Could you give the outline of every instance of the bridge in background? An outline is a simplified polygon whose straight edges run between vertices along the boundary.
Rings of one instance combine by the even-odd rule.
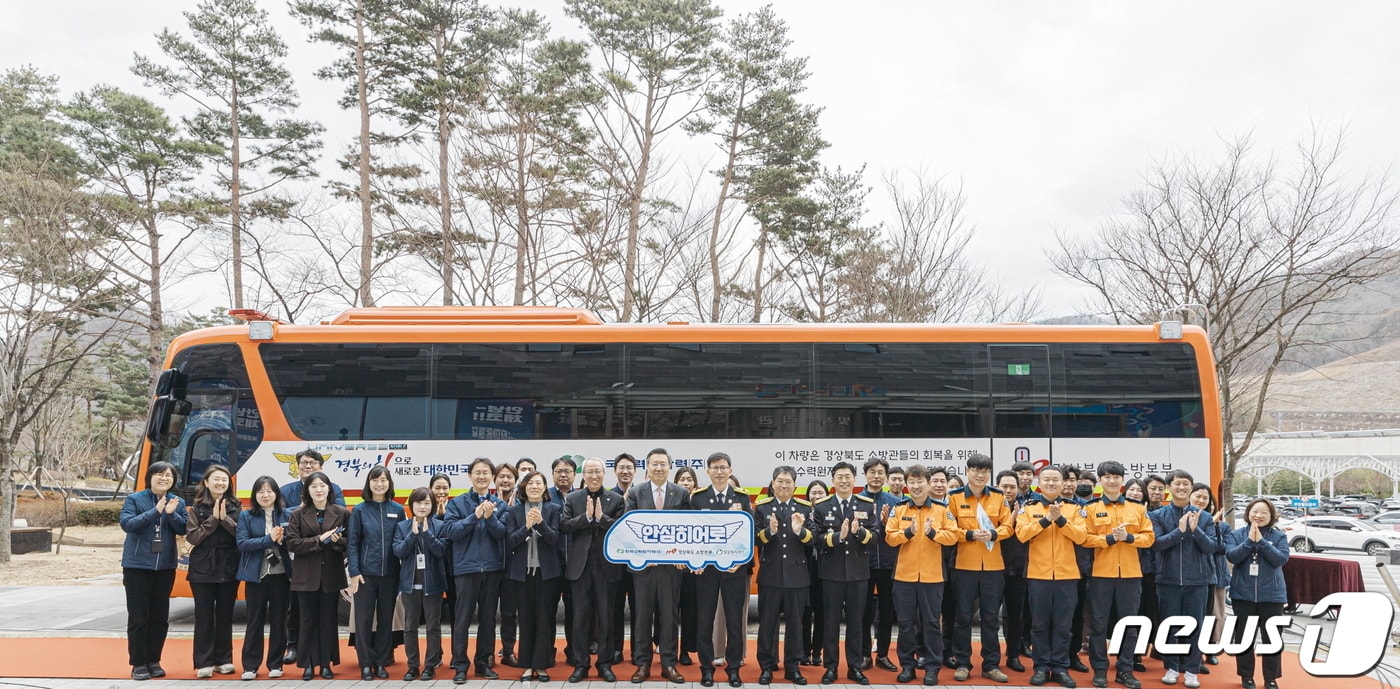
[[[1391,478],[1394,494],[1400,494],[1400,428],[1374,430],[1281,432],[1256,434],[1251,451],[1241,459],[1236,469],[1236,474],[1247,474],[1260,480],[1261,484],[1271,475],[1284,471],[1296,472],[1310,478],[1318,488],[1326,480],[1329,496],[1336,497],[1332,479],[1346,471],[1354,469],[1369,469]]]

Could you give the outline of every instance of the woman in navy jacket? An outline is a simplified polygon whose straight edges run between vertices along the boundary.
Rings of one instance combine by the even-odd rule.
[[[180,497],[170,492],[175,483],[175,470],[172,464],[163,461],[150,464],[145,477],[146,489],[126,496],[120,515],[120,526],[126,534],[122,558],[123,578],[128,618],[127,633],[129,660],[133,680],[145,680],[166,675],[159,663],[169,627],[170,594],[174,583],[177,560],[175,537],[187,533],[186,506]]]
[[[507,535],[507,546],[511,551],[507,576],[517,584],[516,588],[521,594],[519,666],[525,669],[521,681],[551,681],[546,670],[554,655],[556,606],[561,588],[562,565],[558,553],[560,506],[546,498],[547,480],[541,471],[526,474],[517,490],[518,501],[506,511],[504,519]]]
[[[240,556],[237,579],[245,583],[245,597],[248,607],[248,617],[242,652],[243,680],[254,680],[264,658],[264,624],[270,625],[266,655],[269,678],[280,678],[287,641],[287,614],[289,609],[291,560],[285,545],[288,519],[282,494],[272,476],[261,476],[252,484],[253,507],[240,515],[236,539]]]
[[[1266,619],[1282,616],[1287,597],[1283,568],[1289,557],[1287,538],[1276,526],[1278,515],[1273,502],[1260,498],[1250,502],[1246,511],[1248,526],[1231,531],[1226,538],[1226,557],[1235,566],[1229,589],[1234,613],[1237,618],[1233,643],[1240,643],[1248,619],[1253,618],[1260,629]],[[1254,675],[1255,657],[1251,646],[1236,656],[1236,666],[1244,689],[1255,689]],[[1277,679],[1282,675],[1281,654],[1277,652],[1263,656],[1263,673],[1266,689],[1277,689]]]
[[[396,527],[393,544],[394,553],[400,560],[398,591],[404,614],[404,643],[408,666],[404,681],[411,681],[420,678],[424,681],[432,681],[442,658],[441,625],[443,594],[447,587],[445,562],[446,542],[441,535],[443,524],[435,515],[437,508],[435,493],[422,487],[413,490],[408,499],[409,517]],[[427,632],[426,656],[420,665],[419,642],[420,613]]]
[[[347,561],[350,586],[354,595],[355,645],[363,680],[388,679],[387,667],[392,650],[391,639],[394,605],[398,587],[399,561],[393,551],[394,535],[405,514],[402,506],[393,501],[394,490],[392,477],[387,467],[375,466],[368,473],[362,493],[363,501],[350,513]]]
[[[197,678],[209,678],[216,672],[228,675],[234,673],[232,634],[233,612],[239,584],[237,577],[239,558],[236,541],[237,526],[241,505],[230,493],[232,479],[229,470],[224,465],[209,465],[200,483],[188,516],[187,541],[192,547],[187,575],[195,601],[193,660]]]

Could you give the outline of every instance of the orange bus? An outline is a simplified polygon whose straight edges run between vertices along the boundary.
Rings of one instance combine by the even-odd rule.
[[[941,464],[960,474],[968,454],[990,454],[1000,470],[1019,460],[1089,466],[1110,458],[1124,462],[1130,478],[1182,468],[1216,486],[1222,475],[1222,434],[1213,359],[1203,330],[1173,322],[1140,326],[935,325],[909,324],[605,324],[586,310],[536,307],[385,307],[351,309],[319,325],[291,325],[251,312],[235,313],[246,323],[189,332],[172,342],[147,426],[138,478],[150,461],[171,460],[190,493],[212,462],[231,467],[242,499],[258,475],[296,481],[295,453],[310,446],[326,455],[324,470],[354,505],[369,467],[390,466],[400,498],[441,472],[465,490],[467,464],[478,456],[506,462],[531,456],[543,467],[559,456],[598,456],[608,464],[623,451],[640,458],[655,446],[668,449],[676,466],[699,467],[711,452],[722,450],[733,456],[735,474],[751,493],[762,490],[777,465],[795,466],[801,484],[826,475],[836,461]]]

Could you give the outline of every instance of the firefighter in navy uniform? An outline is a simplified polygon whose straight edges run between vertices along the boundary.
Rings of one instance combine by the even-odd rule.
[[[822,684],[834,684],[839,663],[840,625],[844,608],[846,623],[845,652],[848,669],[847,677],[861,685],[869,685],[869,680],[860,669],[864,655],[862,625],[870,575],[870,551],[874,540],[883,530],[875,502],[868,497],[854,493],[855,467],[847,462],[839,462],[832,469],[833,492],[813,505],[818,548],[818,576],[822,579],[824,619],[824,659],[826,670],[821,680]]]
[[[760,620],[756,655],[761,669],[759,684],[768,686],[778,665],[778,625],[780,614],[785,618],[783,664],[787,680],[799,685],[808,683],[801,673],[799,663],[804,654],[801,620],[810,585],[806,547],[816,539],[811,527],[813,513],[811,503],[793,496],[796,488],[796,472],[791,466],[780,466],[773,472],[772,495],[759,500],[754,507],[760,565],[757,582]]]
[[[701,686],[713,687],[715,650],[714,643],[714,623],[718,606],[723,605],[726,628],[726,647],[723,651],[729,686],[738,688],[744,686],[738,674],[747,635],[744,612],[744,603],[749,593],[750,564],[745,563],[728,570],[723,570],[710,566],[698,571],[696,585],[698,620],[698,652],[701,669]],[[691,492],[691,507],[696,510],[731,511],[750,511],[748,495],[730,486],[731,458],[726,452],[715,452],[707,458],[707,473],[713,485]]]

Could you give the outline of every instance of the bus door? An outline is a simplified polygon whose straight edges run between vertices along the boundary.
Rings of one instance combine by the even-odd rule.
[[[1004,468],[1016,461],[1031,461],[1038,471],[1052,462],[1051,389],[1049,345],[997,345],[988,345],[989,383],[993,458],[997,466]]]

